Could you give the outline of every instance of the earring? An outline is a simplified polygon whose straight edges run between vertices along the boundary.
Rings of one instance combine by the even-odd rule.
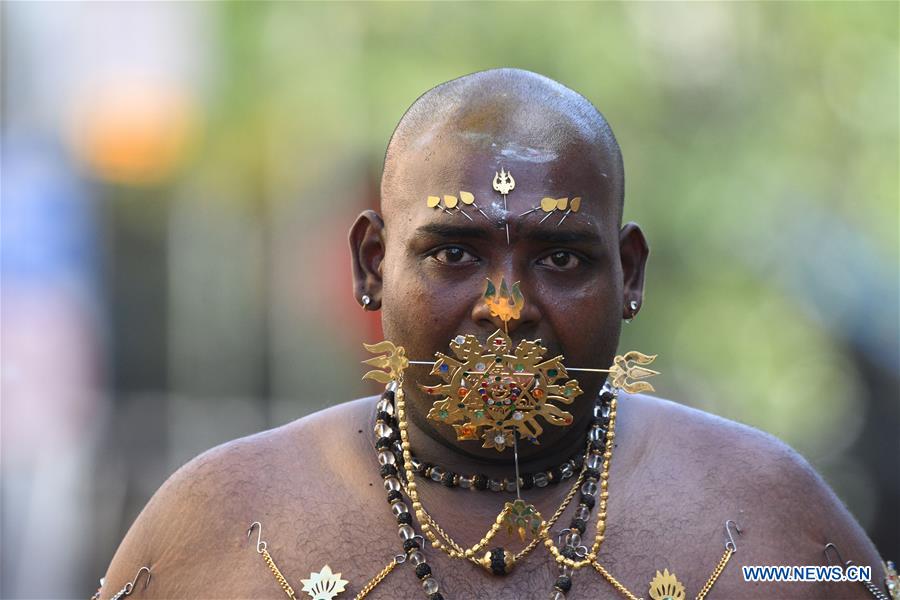
[[[623,320],[627,323],[630,323],[636,315],[638,311],[639,305],[636,300],[632,300],[628,303],[629,315]]]
[[[367,294],[363,294],[361,298],[361,303],[363,310],[368,310],[368,308],[372,301],[371,297]]]

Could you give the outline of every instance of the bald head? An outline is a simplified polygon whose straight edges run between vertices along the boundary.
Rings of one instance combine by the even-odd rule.
[[[413,183],[420,175],[404,167],[411,162],[420,166],[433,155],[445,157],[441,164],[428,166],[444,175],[462,175],[467,168],[468,155],[489,156],[500,165],[506,161],[541,164],[577,159],[585,168],[596,172],[596,181],[602,189],[596,194],[611,201],[620,220],[624,193],[624,176],[621,154],[613,133],[605,119],[587,99],[570,89],[544,76],[517,69],[496,69],[472,74],[441,84],[419,97],[407,111],[394,131],[386,153],[382,182],[382,209],[387,219],[395,198],[423,195],[424,190],[411,189]],[[446,161],[448,154],[459,158]]]

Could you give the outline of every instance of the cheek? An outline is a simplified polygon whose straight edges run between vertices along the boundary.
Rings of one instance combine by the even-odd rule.
[[[550,329],[560,345],[560,349],[566,358],[566,364],[573,366],[603,368],[609,366],[615,353],[621,328],[621,305],[622,283],[615,273],[607,273],[602,277],[568,289],[563,294],[557,289],[549,289],[543,292],[543,297],[551,300],[542,303],[542,316],[545,322],[544,327]]]
[[[440,285],[428,279],[419,261],[393,256],[387,253],[383,272],[382,313],[382,324],[386,339],[405,347],[410,357],[430,357],[437,351],[447,351],[448,342],[458,331],[471,310],[460,286]]]

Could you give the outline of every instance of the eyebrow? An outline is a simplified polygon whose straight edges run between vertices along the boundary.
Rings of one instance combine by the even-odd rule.
[[[597,232],[588,229],[566,230],[543,228],[538,229],[528,228],[522,236],[523,240],[552,244],[589,243],[602,243],[602,238]],[[428,234],[447,239],[465,239],[488,240],[493,237],[493,230],[489,228],[466,225],[458,225],[442,223],[428,223],[418,228],[416,234]]]
[[[416,231],[417,234],[428,234],[443,238],[454,239],[489,239],[492,237],[491,230],[481,227],[440,223],[429,223],[419,227]]]

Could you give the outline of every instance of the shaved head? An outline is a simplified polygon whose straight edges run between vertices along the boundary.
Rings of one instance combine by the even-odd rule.
[[[434,166],[443,175],[461,174],[467,160],[466,154],[493,155],[498,163],[510,160],[527,163],[549,163],[577,155],[584,168],[596,171],[596,182],[604,189],[593,191],[612,202],[619,223],[624,197],[624,173],[620,149],[612,131],[602,114],[585,98],[576,92],[544,76],[518,69],[495,69],[464,76],[439,85],[420,96],[404,114],[392,136],[386,152],[381,188],[382,208],[387,220],[390,216],[394,198],[415,193],[424,197],[424,190],[411,190],[411,183],[421,175],[403,167],[425,161],[439,148],[458,147],[460,154],[457,160]]]

